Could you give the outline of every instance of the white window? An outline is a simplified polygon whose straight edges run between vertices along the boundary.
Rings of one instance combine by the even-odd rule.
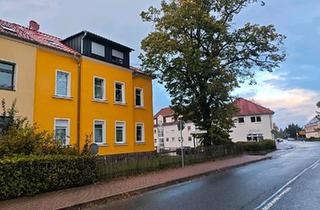
[[[126,143],[126,134],[125,130],[126,130],[125,126],[125,122],[123,122],[117,121],[115,124],[115,143],[122,144]]]
[[[70,97],[71,87],[71,73],[63,71],[57,70],[56,73],[56,86],[55,95],[63,97]]]
[[[106,124],[104,120],[95,120],[94,123],[94,129],[93,133],[94,137],[94,143],[99,144],[105,144],[106,142],[106,128],[105,124]]]
[[[138,107],[142,107],[144,106],[143,101],[143,89],[141,88],[135,88],[135,105]]]
[[[140,143],[144,142],[144,124],[142,123],[136,123],[136,142]]]
[[[103,78],[95,77],[94,78],[94,99],[97,100],[104,100],[106,99],[105,94],[105,80]]]
[[[97,55],[102,56],[100,57],[105,57],[105,46],[97,43],[95,42],[91,42],[91,53]]]
[[[70,123],[69,119],[55,119],[54,126],[54,135],[56,140],[61,142],[64,145],[69,145],[70,143]]]
[[[115,102],[118,103],[125,103],[125,87],[124,83],[120,82],[115,82]]]

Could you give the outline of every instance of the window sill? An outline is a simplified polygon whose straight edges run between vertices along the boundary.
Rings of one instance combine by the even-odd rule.
[[[135,106],[136,109],[140,109],[145,110],[145,107],[143,106]]]
[[[128,146],[128,144],[126,143],[114,143],[114,146]]]
[[[99,103],[103,103],[107,104],[108,102],[108,100],[106,99],[97,99],[93,98],[92,101],[93,102]]]
[[[127,103],[123,102],[115,102],[112,104],[122,106],[127,106]]]
[[[108,144],[104,143],[94,143],[96,144],[100,147],[105,147],[110,146]]]
[[[63,96],[53,95],[52,97],[56,99],[60,99],[69,100],[73,100],[73,97],[69,96]]]
[[[17,91],[13,88],[10,88],[2,87],[0,85],[0,90],[9,91],[14,91],[12,92]]]
[[[147,143],[145,142],[135,142],[136,145],[145,145]]]

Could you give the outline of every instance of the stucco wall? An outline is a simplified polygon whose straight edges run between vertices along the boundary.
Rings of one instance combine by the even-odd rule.
[[[272,115],[259,115],[261,118],[261,122],[251,122],[250,116],[244,116],[244,123],[235,123],[235,126],[230,134],[231,137],[234,142],[239,141],[247,141],[247,135],[250,134],[263,134],[264,139],[272,139],[272,132],[271,134],[272,126]]]
[[[16,106],[20,116],[27,117],[30,122],[33,122],[34,99],[35,77],[36,48],[30,45],[11,40],[7,38],[0,36],[0,60],[10,62],[16,64],[15,69],[15,87],[13,91],[5,90],[0,89],[0,99],[5,98],[8,108],[14,100],[18,100]]]

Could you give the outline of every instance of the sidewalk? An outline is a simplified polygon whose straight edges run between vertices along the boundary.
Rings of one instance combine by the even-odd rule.
[[[243,156],[208,162],[187,166],[183,169],[179,168],[163,170],[127,178],[122,178],[107,182],[101,182],[91,185],[63,190],[45,193],[33,196],[34,197],[26,197],[5,201],[0,201],[0,210],[31,210],[58,209],[70,207],[77,207],[84,206],[92,202],[104,202],[108,199],[127,195],[136,192],[136,193],[146,191],[178,182],[184,181],[198,176],[225,169],[254,162],[271,158],[271,156],[257,156],[243,155]]]

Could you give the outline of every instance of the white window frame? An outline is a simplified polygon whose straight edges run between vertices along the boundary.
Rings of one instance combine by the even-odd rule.
[[[58,69],[57,68],[55,75],[55,96],[67,98],[71,98],[71,72],[66,71]],[[57,93],[58,84],[57,83],[57,78],[58,72],[64,73],[68,74],[67,87],[67,95],[61,95]]]
[[[99,43],[92,41],[91,42],[91,53],[95,55],[97,55],[101,57],[105,57],[105,53],[106,49],[105,46]]]
[[[135,99],[134,97],[135,101],[134,102],[136,107],[141,107],[139,108],[144,107],[144,92],[143,88],[137,87],[135,87],[134,91]],[[141,102],[140,100],[141,104],[142,105],[137,105],[136,102],[136,90],[140,90],[141,92],[140,91],[141,96],[140,94]]]
[[[102,77],[94,76],[93,77],[93,100],[100,101],[106,101],[106,79]],[[102,99],[98,98],[95,97],[95,79],[99,79],[103,80],[103,94]]]
[[[53,131],[54,129],[54,133],[55,135],[56,127],[57,123],[56,122],[60,120],[61,121],[67,121],[67,127],[66,138],[66,142],[65,146],[70,145],[70,137],[71,139],[70,134],[70,119],[68,118],[54,118],[54,126]]]
[[[114,84],[114,103],[119,104],[124,104],[126,103],[125,88],[125,83],[120,81],[115,81]],[[122,86],[122,101],[116,101],[116,84],[121,84]]]
[[[106,120],[100,119],[94,119],[93,122],[93,141],[94,143],[99,145],[103,145],[107,144],[106,133]],[[96,123],[102,123],[103,127],[102,125],[102,142],[96,142],[95,139],[95,127]]]
[[[115,144],[126,144],[126,122],[124,121],[115,121]],[[117,131],[116,133],[117,129],[116,130],[117,126],[118,123],[122,123],[123,127],[123,137],[122,142],[117,142]]]
[[[135,129],[135,142],[138,143],[145,143],[145,134],[144,123],[142,122],[136,122]],[[137,132],[137,127],[140,126],[141,126],[142,133],[141,138],[142,138],[141,141],[137,141],[137,135],[138,137]]]

